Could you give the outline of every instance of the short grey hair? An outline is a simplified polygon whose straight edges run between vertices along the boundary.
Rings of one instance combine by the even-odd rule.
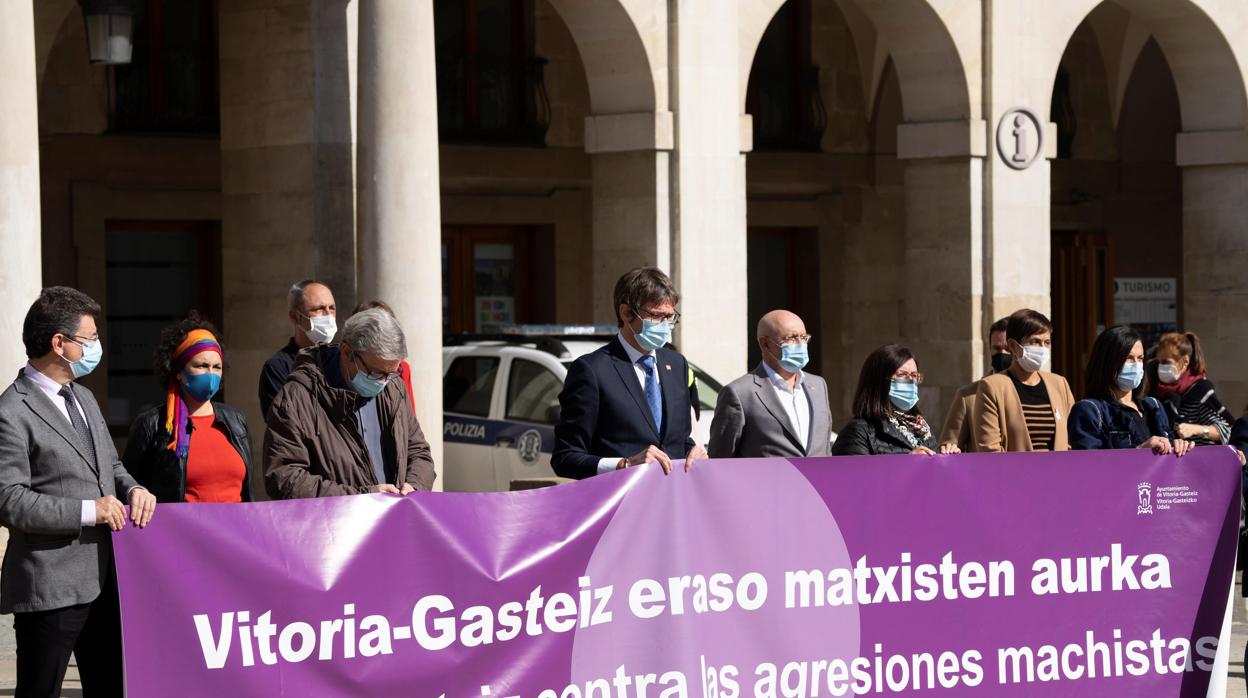
[[[340,342],[348,345],[354,350],[372,353],[382,360],[390,361],[406,359],[407,353],[405,336],[395,317],[381,308],[372,308],[352,315],[343,325],[340,336]]]

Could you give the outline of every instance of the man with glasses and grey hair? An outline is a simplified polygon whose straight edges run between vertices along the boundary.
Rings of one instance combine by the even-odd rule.
[[[753,371],[727,385],[720,393],[711,427],[708,448],[711,458],[828,456],[832,422],[826,382],[818,376],[803,370],[808,360],[808,346],[811,339],[800,316],[785,310],[774,310],[763,316],[757,325],[756,338],[762,353],[762,361]]]
[[[685,471],[706,452],[696,444],[691,434],[693,414],[688,383],[689,367],[685,357],[669,347],[673,327],[680,321],[675,307],[680,298],[670,278],[656,267],[640,267],[627,272],[617,282],[613,294],[619,332],[607,345],[572,362],[560,396],[561,418],[556,427],[552,466],[558,476],[578,479],[646,463],[656,463],[668,474],[674,461],[685,459]]]
[[[268,412],[264,449],[265,488],[273,500],[383,492],[399,494],[431,489],[435,475],[430,447],[408,402],[407,394],[398,372],[407,351],[404,333],[393,316],[381,308],[374,308],[357,313],[344,323],[337,345],[318,344],[300,351],[295,367]]]

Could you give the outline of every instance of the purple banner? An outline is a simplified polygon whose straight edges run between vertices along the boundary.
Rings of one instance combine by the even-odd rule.
[[[1204,696],[1224,681],[1228,648],[1222,640],[1234,572],[1240,495],[1240,464],[1229,448],[1200,448],[1182,459],[1139,451],[1079,453],[707,461],[686,474],[643,467],[553,488],[516,493],[377,495],[237,505],[161,505],[147,530],[128,529],[114,537],[121,598],[129,696],[212,695],[401,695],[455,698],[571,698],[898,695],[923,692],[962,696]]]

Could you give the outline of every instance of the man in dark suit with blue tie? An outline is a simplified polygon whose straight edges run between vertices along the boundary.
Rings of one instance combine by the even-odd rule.
[[[576,360],[569,369],[560,398],[561,420],[555,429],[556,441],[551,464],[559,476],[580,479],[644,463],[657,463],[669,474],[674,460],[685,459],[686,471],[696,459],[705,458],[705,452],[692,438],[692,410],[687,380],[689,364],[681,354],[664,346],[671,340],[672,327],[680,320],[675,308],[680,298],[670,278],[658,268],[644,267],[631,270],[618,279],[613,296],[620,331],[607,345]]]

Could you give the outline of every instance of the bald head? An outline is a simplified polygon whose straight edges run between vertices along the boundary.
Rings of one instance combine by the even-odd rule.
[[[778,309],[767,313],[758,322],[756,335],[763,361],[786,380],[795,380],[794,376],[800,368],[789,364],[792,371],[785,368],[781,360],[785,352],[785,344],[803,344],[807,341],[805,325],[799,316],[787,310]],[[795,348],[801,350],[801,356],[805,356],[805,346],[788,348],[791,353]],[[805,365],[805,358],[799,364]]]
[[[769,339],[779,342],[782,338],[794,335],[802,335],[806,333],[805,326],[800,317],[790,311],[779,309],[767,313],[758,321],[756,336],[760,340]]]

